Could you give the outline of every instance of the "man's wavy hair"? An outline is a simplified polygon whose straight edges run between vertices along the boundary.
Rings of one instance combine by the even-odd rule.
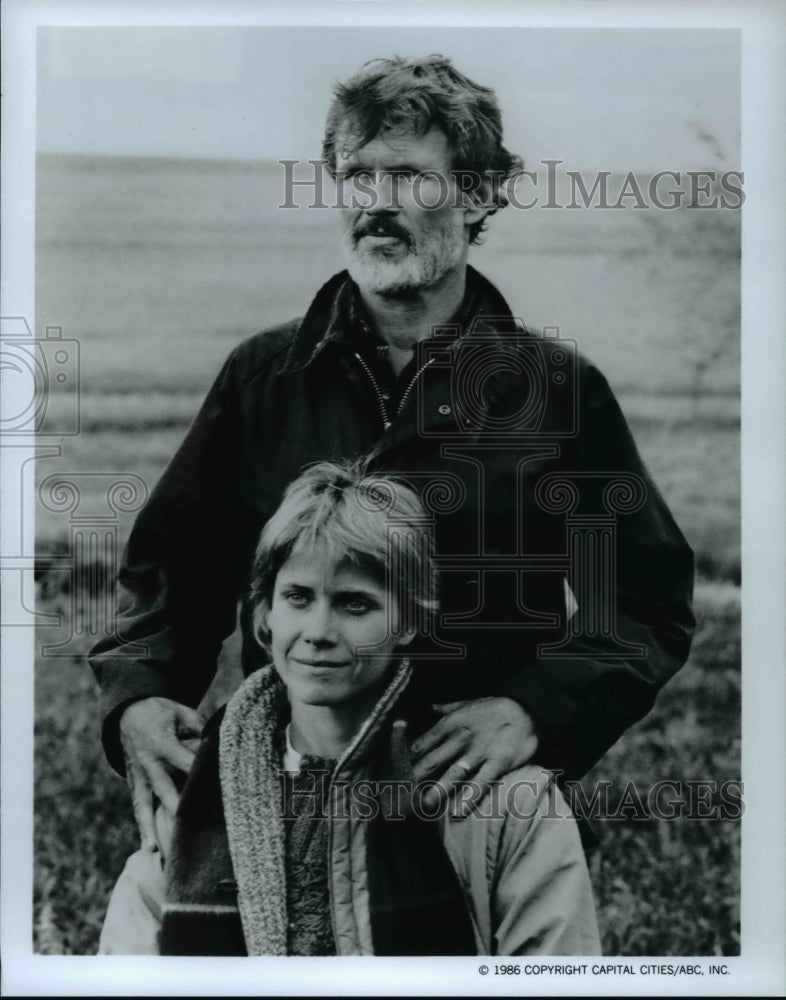
[[[390,476],[365,474],[362,464],[320,463],[307,467],[287,489],[280,505],[261,531],[251,576],[254,631],[259,642],[265,645],[264,617],[271,604],[277,574],[290,556],[304,554],[334,566],[349,565],[372,574],[397,600],[402,629],[422,630],[437,610],[437,574],[427,514],[416,492]]]
[[[486,225],[486,219],[508,203],[504,182],[523,167],[521,158],[507,150],[502,143],[502,123],[500,110],[493,90],[477,84],[453,67],[449,59],[438,54],[419,59],[387,58],[369,61],[346,83],[337,83],[328,113],[322,151],[330,171],[335,174],[337,153],[349,155],[382,133],[393,132],[424,134],[435,125],[447,135],[453,159],[453,170],[487,182],[481,190],[488,215],[470,227],[470,243],[478,243]]]

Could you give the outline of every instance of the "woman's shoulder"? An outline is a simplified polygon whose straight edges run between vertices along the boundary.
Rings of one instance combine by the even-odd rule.
[[[482,789],[471,780],[465,783],[460,797],[465,807],[466,819],[501,824],[510,819],[522,822],[554,815],[568,817],[572,815],[569,807],[557,784],[555,773],[533,764],[528,764],[509,772],[492,782],[487,789]],[[454,810],[448,810],[447,819],[452,824],[462,824],[466,820],[457,816]]]
[[[498,782],[499,812],[501,818],[510,817],[514,819],[529,818],[542,818],[554,815],[565,817],[572,817],[570,808],[557,783],[556,775],[551,771],[534,764],[527,764],[504,775]]]
[[[522,850],[534,838],[540,839],[545,832],[557,843],[578,841],[578,833],[573,815],[553,773],[536,765],[526,765],[510,772],[493,782],[484,795],[468,781],[462,796],[464,803],[470,806],[466,816],[460,819],[455,810],[448,809],[445,817],[444,836],[446,844],[452,846],[456,857],[485,859],[489,869],[493,869],[501,855]]]

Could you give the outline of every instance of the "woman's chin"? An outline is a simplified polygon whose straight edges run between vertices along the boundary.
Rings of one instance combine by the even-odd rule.
[[[290,699],[305,705],[324,706],[340,706],[342,702],[347,701],[348,693],[336,684],[328,681],[311,680],[307,681],[301,681],[287,685]]]

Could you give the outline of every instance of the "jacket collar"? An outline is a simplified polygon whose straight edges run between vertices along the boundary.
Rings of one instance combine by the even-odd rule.
[[[334,276],[319,289],[306,314],[298,325],[280,372],[286,374],[303,370],[313,364],[330,344],[350,345],[354,336],[372,335],[361,319],[358,287],[345,270]],[[467,269],[467,288],[460,315],[455,343],[460,344],[462,340],[481,334],[484,338],[521,329],[521,325],[515,320],[505,299],[494,285],[468,264]]]

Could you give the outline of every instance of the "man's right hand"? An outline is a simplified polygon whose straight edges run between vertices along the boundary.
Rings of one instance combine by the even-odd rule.
[[[158,846],[154,816],[155,799],[159,801],[170,816],[174,816],[178,804],[179,794],[171,775],[176,771],[188,772],[193,762],[199,737],[205,721],[198,711],[163,697],[149,697],[130,704],[120,716],[119,730],[125,756],[127,777],[132,796],[133,806],[143,849],[153,849]]]

